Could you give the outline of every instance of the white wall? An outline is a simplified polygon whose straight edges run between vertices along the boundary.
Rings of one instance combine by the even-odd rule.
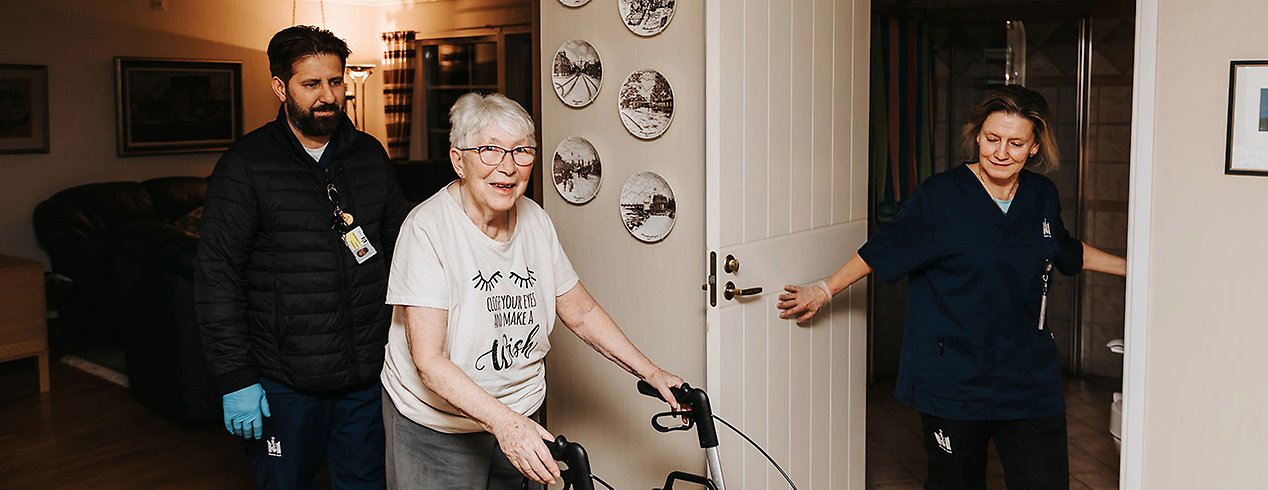
[[[1151,258],[1148,264],[1149,283],[1143,462],[1143,489],[1264,488],[1265,441],[1268,437],[1268,389],[1263,379],[1268,370],[1268,326],[1264,306],[1268,291],[1268,261],[1264,260],[1268,231],[1268,177],[1227,176],[1223,174],[1230,60],[1268,59],[1268,30],[1263,29],[1263,19],[1268,17],[1268,4],[1260,0],[1224,0],[1196,3],[1184,0],[1157,0],[1158,23],[1156,109],[1154,142]]]
[[[4,28],[0,30],[0,63],[48,65],[51,151],[47,154],[0,155],[0,230],[0,253],[46,261],[34,237],[31,215],[35,205],[63,188],[86,183],[125,180],[142,180],[161,176],[209,174],[219,154],[211,153],[116,158],[113,56],[237,60],[243,61],[244,129],[248,131],[274,118],[278,105],[268,86],[266,46],[273,33],[292,24],[292,2],[284,0],[166,0],[167,10],[150,10],[150,0],[63,0],[55,2],[18,0],[0,0]],[[325,1],[325,27],[348,42],[353,52],[348,62],[381,64],[383,31],[410,29],[432,32],[491,25],[531,22],[531,0],[460,0],[444,2],[367,5],[363,2]],[[384,141],[386,132],[383,120],[381,75],[372,76],[366,86],[368,131]],[[322,4],[314,0],[300,0],[295,6],[295,23],[322,25]]]
[[[650,358],[694,385],[704,386],[705,297],[699,286],[704,282],[704,1],[681,1],[668,29],[654,38],[640,38],[624,27],[614,0],[593,0],[579,8],[566,8],[555,0],[541,0],[542,122],[540,137],[545,162],[551,162],[556,144],[574,134],[590,139],[600,154],[603,181],[597,196],[584,206],[571,205],[562,199],[547,178],[544,203],[584,284]],[[634,391],[635,379],[598,355],[559,324],[551,338],[553,348],[548,360],[548,429],[582,443],[591,455],[593,471],[617,488],[646,488],[662,485],[666,474],[674,468],[699,473],[703,468],[703,454],[691,433],[659,434],[649,426],[650,415],[668,407]],[[626,231],[619,217],[618,205],[622,185],[634,172],[656,170],[672,185],[677,201],[677,223],[666,239],[653,245],[639,242]],[[640,141],[625,130],[617,112],[617,92],[626,74],[650,66],[666,76],[675,94],[675,115],[666,133],[656,140]],[[584,109],[567,108],[553,92],[549,73],[556,48],[571,38],[585,38],[597,49],[603,63],[603,80],[596,100]]]

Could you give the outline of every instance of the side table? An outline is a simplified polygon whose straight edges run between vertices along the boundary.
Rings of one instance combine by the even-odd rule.
[[[0,363],[30,357],[38,357],[40,389],[41,393],[49,391],[49,360],[44,289],[44,265],[39,262],[0,254]]]

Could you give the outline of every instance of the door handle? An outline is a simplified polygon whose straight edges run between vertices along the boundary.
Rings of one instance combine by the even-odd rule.
[[[744,288],[737,288],[733,282],[729,281],[725,284],[724,293],[724,298],[728,300],[735,298],[759,294],[763,291],[762,287]]]

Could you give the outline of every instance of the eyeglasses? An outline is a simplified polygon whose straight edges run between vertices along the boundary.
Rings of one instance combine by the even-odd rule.
[[[535,147],[521,146],[510,149],[503,148],[495,145],[483,145],[481,146],[466,148],[456,148],[461,151],[476,151],[482,163],[489,166],[497,166],[501,164],[509,153],[514,164],[520,167],[529,167],[534,163],[537,151]]]

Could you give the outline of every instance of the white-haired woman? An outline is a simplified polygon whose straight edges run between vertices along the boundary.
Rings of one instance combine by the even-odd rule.
[[[543,440],[554,437],[533,419],[545,399],[545,357],[550,347],[549,336],[556,314],[573,333],[620,367],[653,385],[670,401],[669,387],[680,386],[683,380],[657,366],[640,352],[581,284],[561,246],[551,220],[537,204],[523,197],[537,154],[532,118],[516,103],[499,94],[472,94],[463,95],[451,108],[450,160],[459,178],[411,211],[402,227],[390,275],[387,302],[395,306],[383,373],[388,485],[401,488],[521,488],[526,478],[537,483],[554,483],[560,473]]]

